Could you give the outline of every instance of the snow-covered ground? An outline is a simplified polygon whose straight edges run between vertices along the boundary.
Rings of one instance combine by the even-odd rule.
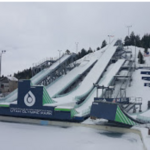
[[[0,149],[3,150],[11,150],[9,149],[18,150],[60,150],[64,149],[67,150],[91,150],[95,149],[110,150],[112,149],[117,150],[143,150],[143,145],[139,136],[133,133],[125,133],[127,134],[116,133],[99,130],[89,128],[77,127],[71,127],[67,128],[50,126],[44,126],[32,125],[22,124],[8,123],[0,122],[0,127],[1,139],[0,137],[1,144]]]
[[[142,109],[144,112],[147,108],[147,104],[150,99],[150,87],[144,86],[144,83],[150,83],[149,81],[144,80],[140,79],[143,77],[141,76],[147,76],[142,74],[141,75],[141,71],[148,71],[144,69],[139,69],[134,72],[133,73],[132,79],[133,79],[131,83],[131,87],[128,87],[126,93],[127,91],[126,95],[127,93],[127,97],[138,97],[142,98]]]
[[[66,128],[62,127],[46,126],[31,125],[23,124],[8,123],[0,122],[1,144],[1,149],[10,150],[8,149],[23,150],[31,150],[35,149],[38,150],[45,149],[43,150],[56,149],[54,150],[62,149],[71,150],[80,149],[84,150],[98,149],[108,150],[112,149],[119,150],[143,150],[143,145],[140,136],[136,134],[132,133],[121,134],[119,133],[115,133],[99,130],[89,128],[77,127],[70,127]],[[141,70],[137,70],[133,72],[133,80],[131,83],[131,87],[127,87],[127,97],[142,97],[142,109],[143,111],[147,110],[147,102],[150,98],[149,87],[144,87],[144,83],[149,81],[141,80],[142,75],[140,74]],[[150,145],[149,143],[150,139],[150,135],[148,135],[148,130],[144,128],[140,127],[135,127],[140,130],[141,130],[142,136],[147,149],[150,150]],[[146,62],[145,66],[150,66],[150,56],[145,58]],[[134,58],[134,53],[135,47],[131,46],[129,48],[133,53],[133,60]],[[136,60],[136,66],[140,66],[137,59]],[[89,118],[87,123],[93,124]],[[141,48],[135,48],[140,49],[143,54],[144,50]],[[85,65],[89,64],[85,60]],[[121,72],[121,74],[126,74],[126,72]],[[80,60],[82,65],[83,60]]]

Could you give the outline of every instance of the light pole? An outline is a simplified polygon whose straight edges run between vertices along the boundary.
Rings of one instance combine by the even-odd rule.
[[[110,43],[110,38],[115,37],[112,35],[108,35],[109,39],[109,45]]]
[[[2,54],[6,52],[6,50],[1,50],[0,57],[0,78],[1,76],[1,72],[2,60]]]
[[[59,65],[60,63],[60,59],[61,51],[63,50],[58,50],[59,54]]]
[[[136,40],[134,40],[135,44],[135,61],[134,59],[135,63],[134,67],[136,70]]]
[[[77,61],[76,63],[77,59],[78,51],[78,46],[79,42],[75,42],[76,48],[76,59],[75,63],[77,66]]]
[[[130,33],[129,31],[132,26],[132,25],[128,26],[127,25],[128,31],[128,38]]]

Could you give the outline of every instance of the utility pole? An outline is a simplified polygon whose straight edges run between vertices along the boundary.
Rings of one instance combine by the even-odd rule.
[[[135,71],[136,69],[136,40],[134,40],[135,46],[135,59],[134,62],[135,60],[134,67]]]
[[[109,39],[109,45],[111,43],[110,38],[115,37],[112,35],[108,35]]]
[[[131,25],[126,27],[128,28],[128,36],[129,37],[130,32],[129,32],[131,27],[133,26]]]
[[[2,61],[2,54],[6,52],[6,50],[2,50],[0,54],[0,76],[1,78],[1,73]]]
[[[59,66],[60,64],[60,59],[61,51],[63,50],[58,50],[59,54]]]

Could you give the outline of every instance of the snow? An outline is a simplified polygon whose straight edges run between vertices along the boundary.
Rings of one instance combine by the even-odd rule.
[[[12,81],[18,81],[18,79],[12,76],[7,76],[8,79]]]
[[[56,62],[49,67],[49,68],[43,70],[36,75],[32,78],[31,79],[32,83],[35,84],[41,80],[41,78],[42,78],[47,75],[55,68],[59,65],[59,61],[56,61]],[[14,91],[5,97],[0,99],[0,102],[7,101],[7,102],[11,102],[17,99],[17,90]],[[66,59],[70,57],[69,55],[64,55],[64,56],[60,58],[60,63],[66,60]]]
[[[37,84],[40,80],[47,76],[52,70],[53,72],[53,68],[54,69],[58,66],[59,66],[60,63],[64,61],[71,56],[69,55],[64,55],[64,56],[59,59],[61,60],[59,60],[54,63],[48,68],[43,70],[37,74],[32,78],[31,79],[31,80],[33,84]]]
[[[102,86],[103,85],[106,87],[108,87],[110,84],[114,76],[118,72],[120,68],[123,64],[125,61],[126,60],[121,59],[119,60],[113,65],[112,66],[110,70],[106,72],[106,76],[105,74],[104,76],[100,81],[98,84]],[[75,110],[80,114],[75,115],[77,116],[81,116],[83,115],[83,111],[84,112],[89,108],[90,108],[91,105],[93,101],[95,96],[96,96],[96,87],[94,91],[86,101],[85,103],[84,103]],[[99,94],[98,96],[99,98],[102,94],[102,90],[99,90]]]
[[[45,150],[52,149],[64,149],[69,150],[82,149],[98,149],[100,148],[106,150],[114,149],[117,150],[139,150],[143,149],[142,141],[138,135],[133,133],[129,133],[123,134],[115,133],[99,130],[89,128],[77,127],[70,127],[66,128],[62,127],[46,126],[31,125],[10,123],[6,123],[0,122],[0,131],[2,136],[1,141],[1,149],[10,150],[8,149],[23,150],[30,150],[34,149],[38,150],[45,149]],[[111,47],[110,48],[106,47],[103,51],[99,51],[90,54],[79,60],[80,65],[61,78],[54,84],[47,86],[48,93],[53,96],[63,89],[65,84],[68,84],[72,82],[72,80],[82,73],[93,63],[97,60],[98,61],[85,78],[78,88],[69,95],[59,98],[54,99],[62,106],[58,106],[58,108],[73,108],[75,105],[71,105],[70,101],[75,100],[76,97],[87,92],[92,86],[101,74],[103,70],[107,64],[107,60],[112,56],[115,49]],[[148,76],[146,75],[140,75],[141,71],[146,71],[146,69],[139,69],[133,72],[133,80],[131,83],[131,87],[128,87],[126,93],[127,97],[142,97],[142,111],[145,112],[139,115],[150,117],[150,111],[147,111],[147,103],[150,96],[149,87],[144,87],[144,82],[150,83],[149,81],[145,81],[140,78],[143,76]],[[119,68],[124,62],[124,60],[119,60],[114,64],[109,66],[104,76],[100,82],[101,85],[109,86],[109,83]],[[93,100],[93,98],[96,94],[94,89],[87,102],[75,109],[79,112],[78,116],[79,115],[89,108]],[[135,127],[141,131],[142,137],[147,149],[150,150],[150,143],[149,145],[150,136],[147,129],[140,127]],[[57,64],[53,65],[52,68],[45,69],[42,73],[38,75],[32,80],[35,82],[45,75],[58,65],[58,61]],[[14,92],[5,98],[6,102],[10,102],[17,97],[17,92]],[[146,63],[147,64],[139,65],[137,60],[136,58],[136,66],[150,66],[150,57],[145,57]],[[133,60],[135,55],[134,56],[135,46],[129,46],[129,50],[133,52]],[[122,71],[119,75],[127,75],[127,71]],[[93,123],[89,119],[83,122],[85,123]],[[139,48],[143,54],[144,49],[135,47],[139,50]],[[63,59],[67,59],[66,55]],[[6,104],[5,102],[0,104]],[[111,51],[113,53],[108,53]],[[98,93],[101,95],[101,92]],[[138,55],[138,51],[136,54]],[[134,117],[136,118],[136,114]]]
[[[63,89],[64,89],[64,87],[68,85],[76,78],[91,66],[95,61],[101,57],[101,53],[102,52],[98,51],[94,53],[90,53],[88,56],[86,56],[78,61],[79,62],[76,62],[81,64],[77,67],[76,67],[65,75],[59,79],[59,82],[55,82],[57,83],[51,85],[47,87],[47,90],[50,96],[52,97],[56,94]],[[85,58],[89,60],[90,61],[85,61]]]
[[[61,108],[64,109],[62,108],[68,109],[72,109],[72,107],[70,106],[58,106],[54,108]]]
[[[63,105],[61,104],[67,103],[67,104],[72,101],[73,101],[75,105],[76,101],[76,98],[77,100],[80,96],[81,97],[87,93],[92,89],[93,85],[93,83],[96,83],[101,75],[108,64],[110,60],[111,56],[112,57],[116,50],[116,47],[114,45],[115,41],[113,41],[108,47],[104,48],[103,52],[102,53],[102,54],[97,62],[91,70],[84,79],[78,88],[70,94],[62,97],[52,99],[58,103],[51,104],[54,106]],[[97,59],[97,58],[98,57],[94,58]]]
[[[34,150],[32,149],[39,150],[43,149],[46,150],[54,149],[57,150],[61,149],[70,150],[87,150],[98,149],[109,150],[113,148],[113,149],[118,150],[142,150],[143,146],[141,140],[139,136],[133,133],[127,133],[125,134],[110,132],[99,130],[89,128],[77,127],[70,127],[66,128],[62,127],[47,126],[29,125],[25,124],[5,123],[0,122],[1,142],[1,149],[10,150],[10,149],[21,150]]]
[[[150,110],[147,111],[142,114],[139,115],[146,117],[149,117],[149,121],[150,119]]]
[[[142,69],[139,69],[137,70],[134,72],[133,71],[132,79],[133,79],[131,83],[131,87],[128,87],[126,91],[127,97],[141,97],[142,99],[142,109],[144,112],[147,108],[147,103],[149,99],[150,101],[150,92],[149,94],[150,87],[144,86],[144,83],[150,83],[149,81],[143,80],[141,79],[143,75],[144,76],[146,75],[141,74],[141,71],[147,71]]]
[[[112,45],[106,48],[104,52],[104,49],[103,52],[97,63],[94,66],[85,78],[78,88],[70,94],[68,95],[62,96],[64,97],[54,98],[54,100],[58,103],[50,104],[49,105],[61,106],[59,105],[69,105],[72,100],[75,106],[75,99],[87,93],[92,87],[94,82],[95,83],[96,83],[99,77],[100,77],[108,63],[109,63],[110,58],[111,58],[116,50],[116,47],[113,46],[114,43],[112,43]],[[101,79],[104,80],[101,84],[106,85],[104,86],[109,86],[110,82],[112,81],[113,77],[118,71],[123,64],[125,60],[118,60],[118,62],[116,63],[111,71],[112,72],[108,72],[108,77]],[[85,112],[88,111],[88,110],[90,107],[96,94],[94,93],[97,91],[93,90],[92,94],[84,101],[87,101],[80,106],[77,106],[77,107],[76,111],[78,112],[77,116],[82,116],[84,111]],[[48,89],[48,91],[52,91],[52,89],[57,89],[63,84],[59,84],[62,82],[58,82],[58,85],[57,83],[52,86]],[[67,84],[66,82],[72,77],[72,74],[71,73],[75,71],[73,70],[70,74],[66,76],[67,80],[66,81],[64,77],[60,79]],[[98,58],[93,57],[96,59]],[[77,68],[75,69],[80,69],[78,68]],[[73,108],[73,105],[72,106]],[[63,107],[65,106],[62,106]]]
[[[0,98],[0,102],[11,102],[17,99],[17,90],[14,91],[5,97],[4,98]]]
[[[132,77],[133,81],[131,83],[131,87],[128,87],[126,91],[126,96],[128,97],[132,97],[133,100],[140,99],[141,97],[142,101],[142,112],[144,113],[139,113],[138,115],[134,115],[134,118],[139,117],[139,118],[143,117],[143,119],[148,120],[150,121],[150,110],[147,110],[148,101],[150,101],[150,91],[149,93],[150,87],[144,86],[144,83],[150,83],[150,81],[142,80],[142,77],[147,76],[149,76],[150,78],[150,75],[142,74],[141,75],[141,71],[150,71],[149,69],[138,69],[133,72]],[[145,67],[149,66],[150,68],[150,56],[146,57],[144,57],[145,63],[146,64],[140,64],[139,65],[138,60],[137,58],[136,60],[136,67]],[[133,53],[133,58],[135,58],[135,47],[133,46],[129,46],[129,51],[130,49]],[[136,50],[138,50],[136,53],[136,59],[138,54],[138,51],[141,51],[143,55],[144,53],[144,49],[142,48],[136,47]]]
[[[54,98],[53,100],[57,102],[58,103],[50,104],[51,105],[64,105],[64,104],[68,105],[68,103],[73,102],[70,104],[74,103],[74,106],[76,102],[75,99],[76,97],[87,92],[92,88],[93,84],[94,83],[95,83],[98,78],[100,73],[96,74],[96,78],[95,75],[95,73],[92,73],[96,66],[97,69],[98,65],[98,62],[97,62],[91,70],[84,79],[83,81],[76,90],[75,90],[68,95],[64,95],[63,97]],[[81,73],[85,70],[94,62],[98,59],[99,62],[102,59],[100,59],[102,56],[104,54],[100,52],[102,51],[97,51],[96,53],[92,54],[92,56],[88,59],[91,61],[85,61],[87,62],[86,65],[82,65],[82,63],[84,60],[85,59],[80,60],[81,66],[79,66],[77,67],[67,74],[67,76],[63,76],[61,80],[60,78],[60,82],[56,83],[47,89],[50,95],[51,92],[49,91],[54,91],[54,89],[59,89],[55,91],[57,91],[64,88],[65,85],[70,84],[67,82],[71,82],[73,76],[75,79],[75,76],[79,75]],[[105,50],[108,48],[106,47],[103,49]],[[91,77],[92,75],[92,79]],[[78,71],[80,72],[77,72]]]
[[[128,46],[128,50],[126,46],[125,48],[127,51],[131,51],[133,55],[132,59],[135,60],[136,60],[136,67],[144,67],[142,66],[146,67],[150,67],[150,56],[144,57],[144,48],[132,46]],[[145,64],[139,64],[138,61],[138,54],[140,50],[143,55],[145,62]],[[147,50],[150,52],[150,49]],[[136,54],[136,58],[135,56]]]
[[[143,141],[145,145],[145,148],[146,146],[147,150],[150,150],[150,144],[149,143],[150,139],[150,135],[148,135],[148,129],[144,128],[140,128],[141,133],[142,135]]]
[[[10,105],[10,103],[6,102],[1,102],[0,105]]]

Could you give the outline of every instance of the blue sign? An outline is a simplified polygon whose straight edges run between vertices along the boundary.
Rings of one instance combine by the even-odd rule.
[[[115,103],[107,103],[102,101],[98,102],[94,101],[92,104],[90,115],[91,116],[98,118],[102,118],[107,119],[113,121],[115,120],[115,117],[117,109],[117,104]]]
[[[142,80],[145,80],[150,81],[150,77],[142,77]]]
[[[150,75],[150,71],[141,71],[141,75],[142,74]]]
[[[146,86],[150,87],[150,83],[144,83],[144,86]]]
[[[44,104],[49,104],[51,100],[52,101],[53,101],[49,96],[46,90],[43,86],[31,86],[30,80],[23,80],[18,82],[18,94],[17,103],[9,103],[11,104],[7,107],[0,105],[0,115],[15,116],[25,117],[32,118],[48,119],[65,120],[71,120],[71,111],[63,111],[65,112],[59,111],[55,111],[55,107],[57,106],[47,106]]]

